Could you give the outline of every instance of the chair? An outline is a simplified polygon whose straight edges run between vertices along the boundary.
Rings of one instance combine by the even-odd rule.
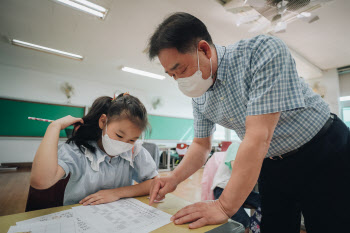
[[[228,147],[232,144],[232,141],[222,141],[219,145],[220,149],[221,147],[221,152],[223,152],[227,151]]]
[[[28,196],[25,212],[42,209],[63,206],[64,195],[65,189],[70,177],[70,173],[66,178],[59,181],[56,184],[49,188],[44,190],[39,190],[34,188],[30,186]]]
[[[153,158],[156,164],[157,168],[158,170],[159,168],[160,156],[160,152],[158,146],[154,143],[152,143],[144,142],[142,145],[151,155]]]

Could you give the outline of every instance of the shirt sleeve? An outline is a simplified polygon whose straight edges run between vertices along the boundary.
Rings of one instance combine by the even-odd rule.
[[[132,177],[136,182],[141,183],[145,181],[153,178],[158,175],[157,168],[155,163],[152,157],[148,151],[144,148],[142,147],[141,151],[138,154],[135,158],[134,163],[134,165]]]
[[[205,118],[201,112],[199,110],[198,106],[192,101],[193,110],[194,122],[194,137],[199,138],[205,138],[211,136],[215,131],[216,130],[215,123]]]
[[[247,115],[258,115],[286,111],[305,107],[304,98],[301,85],[294,60],[291,55],[286,45],[280,39],[273,37],[264,37],[253,47],[257,48],[252,52],[251,63],[251,74],[252,80],[248,94],[249,100],[247,106]]]
[[[232,169],[232,167],[231,162],[235,160],[238,150],[238,149],[240,145],[241,144],[237,142],[233,142],[229,147],[227,150],[226,155],[224,162],[228,167],[231,171]]]
[[[70,173],[71,175],[70,179],[77,180],[82,174],[82,169],[81,165],[83,165],[79,162],[81,154],[81,153],[78,147],[72,143],[68,144],[66,143],[62,143],[62,144],[58,146],[58,165],[62,167],[65,172],[65,174],[62,178],[62,179],[66,178]]]

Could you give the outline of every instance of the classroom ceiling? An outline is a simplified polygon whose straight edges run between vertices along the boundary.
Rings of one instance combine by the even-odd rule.
[[[120,66],[127,66],[163,75],[165,70],[156,62],[150,62],[144,52],[147,45],[148,39],[158,24],[170,13],[178,11],[183,11],[193,14],[202,20],[207,26],[216,44],[226,45],[234,43],[241,39],[252,37],[258,33],[248,33],[249,27],[245,25],[236,27],[237,16],[227,11],[217,0],[102,0],[91,1],[99,4],[109,9],[109,13],[104,20],[59,4],[51,0],[0,0],[0,63],[7,65],[47,72],[63,76],[101,82],[108,84],[130,88],[151,92],[155,95],[161,95],[166,94],[176,96],[180,95],[175,82],[168,77],[164,80],[152,79],[120,71]],[[350,32],[349,28],[350,16],[350,0],[337,0],[334,2],[316,11],[321,19],[311,24],[300,21],[290,22],[286,33],[274,34],[284,40],[290,48],[315,66],[323,70],[340,67],[350,64]],[[78,61],[15,46],[10,44],[6,38],[13,38],[73,53],[84,55],[84,61]]]

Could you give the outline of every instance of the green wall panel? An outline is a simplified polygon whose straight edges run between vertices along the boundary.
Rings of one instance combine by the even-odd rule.
[[[146,139],[161,140],[192,140],[194,135],[193,124],[193,119],[186,119],[182,118],[168,117],[152,115],[148,115],[150,124],[151,124],[152,130],[151,134],[148,137],[146,134]]]
[[[53,120],[63,117],[67,115],[71,115],[75,117],[83,117],[85,112],[85,107],[81,106],[76,106],[60,105],[43,103],[0,98],[0,107],[1,111],[0,118],[2,125],[0,128],[0,136],[17,136],[40,137],[44,136],[46,129],[50,122],[45,122],[32,120],[28,120],[28,117],[34,117]],[[66,134],[64,130],[61,130],[60,137],[66,137]]]

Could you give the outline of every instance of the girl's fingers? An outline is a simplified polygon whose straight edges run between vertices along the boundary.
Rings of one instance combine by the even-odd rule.
[[[79,203],[82,204],[88,200],[94,197],[95,195],[96,194],[92,194],[88,196],[81,200]]]
[[[92,205],[96,205],[103,204],[104,203],[103,199],[99,199],[101,200],[96,201],[90,204]]]
[[[77,131],[80,127],[80,126],[84,124],[84,122],[82,118],[79,118],[79,120],[73,124],[74,128],[74,131]]]
[[[80,127],[80,125],[78,125],[74,127],[74,131],[77,131]]]
[[[94,197],[92,198],[91,198],[87,201],[84,203],[83,204],[84,206],[89,205],[94,202],[99,200],[99,198]]]

